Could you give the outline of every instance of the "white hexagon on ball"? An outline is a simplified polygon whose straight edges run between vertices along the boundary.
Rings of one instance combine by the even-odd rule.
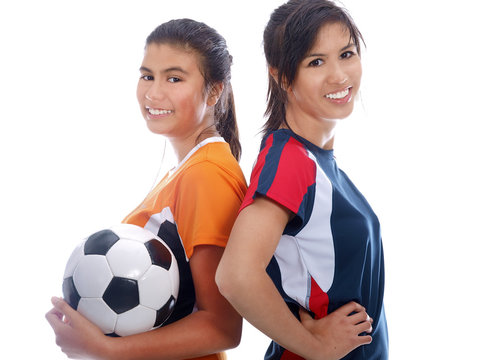
[[[168,271],[158,266],[151,266],[150,268],[138,282],[140,300],[140,304],[155,309],[161,308],[169,299],[172,295],[176,298],[178,294],[178,289],[176,293],[172,291],[170,276]],[[162,283],[162,287],[158,285]]]
[[[93,322],[102,330],[104,334],[109,334],[114,332],[117,319],[117,314],[112,310],[108,306],[101,298],[82,298],[79,302],[77,310],[84,316],[88,319]]]
[[[106,257],[112,271],[115,276],[138,280],[148,269],[151,265],[151,260],[148,252],[143,243],[131,240],[120,239],[108,252]]]
[[[113,275],[110,269],[109,265],[104,256],[96,255],[90,255],[88,256],[83,256],[80,260],[73,274],[73,279],[78,292],[81,297],[90,298],[101,297],[113,277]]]
[[[139,305],[132,309],[127,312],[120,314],[117,318],[117,322],[115,328],[115,334],[122,336],[126,336],[138,333],[147,331],[153,328],[156,320],[156,311],[141,305]]]
[[[127,239],[144,243],[157,237],[154,234],[144,228],[135,225],[122,223],[111,227],[112,232],[121,233],[122,239]]]

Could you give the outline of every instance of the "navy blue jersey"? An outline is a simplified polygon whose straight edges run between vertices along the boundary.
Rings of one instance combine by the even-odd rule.
[[[384,270],[383,253],[379,221],[366,200],[349,179],[337,166],[332,150],[323,150],[287,129],[281,129],[272,133],[263,140],[260,152],[252,173],[250,186],[241,208],[251,205],[256,196],[265,196],[284,206],[295,214],[294,218],[287,224],[267,271],[293,313],[298,317],[299,306],[309,310],[316,318],[320,318],[353,300],[363,306],[374,320],[371,344],[361,346],[347,355],[344,359],[388,359],[388,337],[383,305],[384,281]],[[264,359],[301,359],[272,341]]]

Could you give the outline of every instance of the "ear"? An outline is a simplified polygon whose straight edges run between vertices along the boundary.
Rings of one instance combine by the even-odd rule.
[[[277,85],[279,85],[282,90],[287,91],[289,90],[289,86],[287,86],[285,79],[283,80],[281,84],[279,84],[278,79],[278,69],[269,66],[268,69],[270,76],[273,78]]]
[[[215,105],[218,101],[222,93],[224,88],[224,85],[221,81],[220,83],[216,83],[213,87],[211,87],[208,94],[207,105],[210,106],[215,106]]]
[[[274,68],[270,66],[268,66],[268,71],[270,75],[274,80],[278,85],[278,69]]]

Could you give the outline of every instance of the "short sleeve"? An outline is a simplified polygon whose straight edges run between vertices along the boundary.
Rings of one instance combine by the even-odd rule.
[[[315,161],[308,156],[308,152],[303,145],[293,138],[282,138],[278,141],[272,136],[267,139],[264,147],[259,154],[251,176],[250,185],[245,198],[242,204],[241,209],[251,204],[257,196],[265,196],[292,211],[303,223],[306,208],[308,208],[313,198],[311,195],[315,187],[316,165]]]
[[[194,247],[200,245],[213,245],[225,247],[235,220],[245,192],[245,183],[221,167],[209,161],[194,164],[194,165],[186,169],[178,185],[178,196],[175,207],[177,225],[188,259],[193,253]]]

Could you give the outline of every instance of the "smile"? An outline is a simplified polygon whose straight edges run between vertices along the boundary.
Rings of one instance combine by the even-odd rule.
[[[351,87],[348,87],[348,88],[342,91],[336,92],[337,93],[332,93],[325,95],[326,98],[336,100],[342,99],[346,98],[349,94],[351,89]]]
[[[171,114],[173,112],[172,110],[156,109],[151,108],[147,108],[148,112],[152,115],[162,115]]]

